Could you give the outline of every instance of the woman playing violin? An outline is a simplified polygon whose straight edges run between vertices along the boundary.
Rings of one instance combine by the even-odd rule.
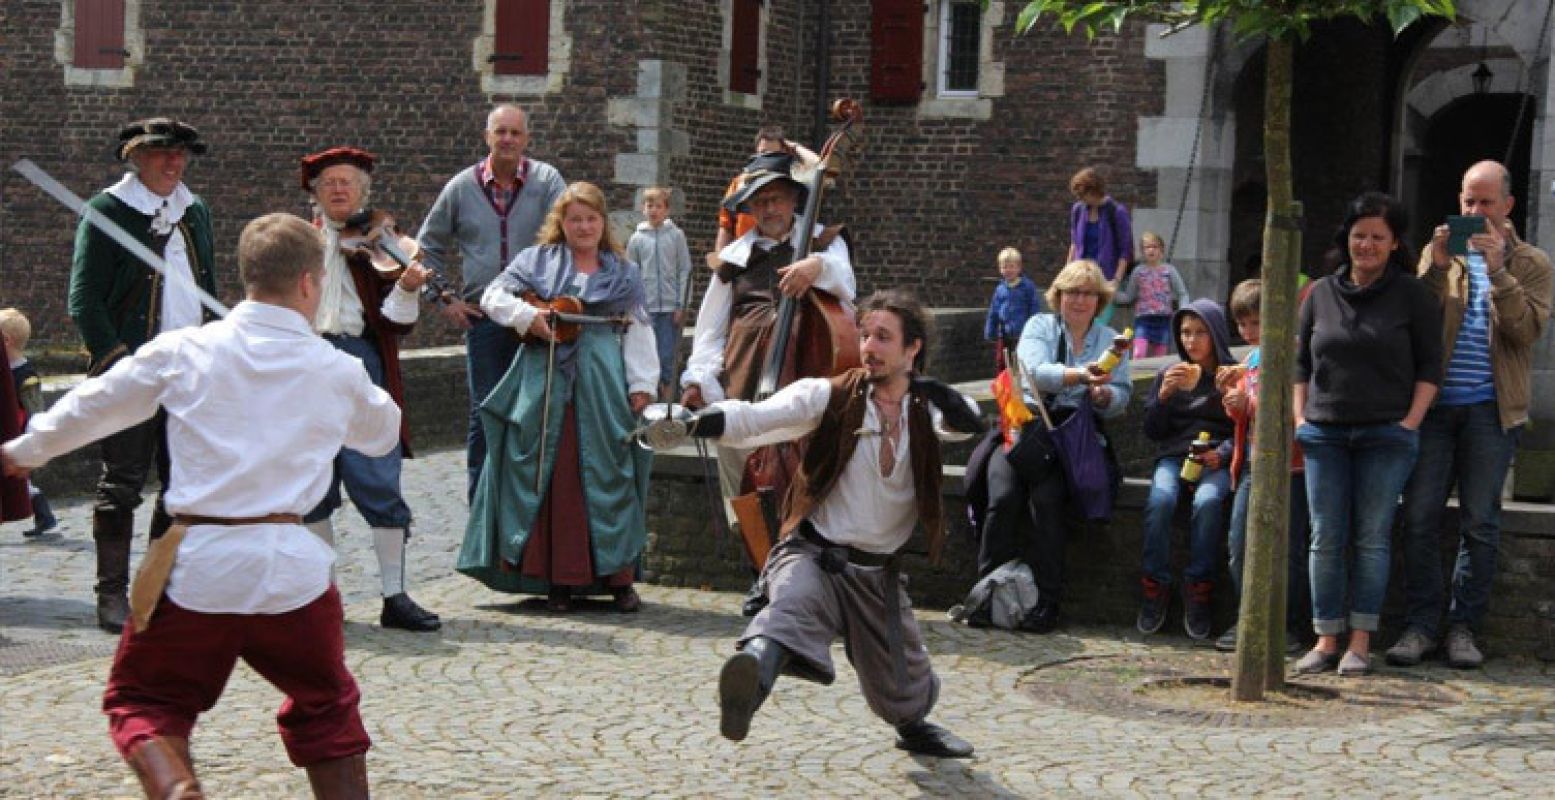
[[[304,157],[301,162],[301,186],[312,195],[326,240],[323,294],[313,327],[337,348],[360,359],[374,383],[385,389],[403,410],[405,404],[398,352],[398,338],[411,332],[419,314],[418,292],[427,281],[428,271],[414,263],[395,279],[385,279],[373,265],[372,246],[351,246],[348,252],[342,244],[365,238],[365,233],[349,223],[366,206],[375,156],[355,147],[336,147]],[[371,529],[380,570],[384,604],[380,620],[382,626],[417,631],[432,631],[440,628],[440,618],[417,605],[405,591],[405,552],[412,514],[400,490],[401,461],[408,453],[407,428],[402,421],[401,444],[384,457],[369,457],[345,448],[336,457],[333,478],[323,501],[304,518],[309,528],[327,542],[333,543],[332,512],[342,504],[341,483]]]
[[[626,260],[609,226],[604,194],[590,182],[571,184],[552,208],[537,237],[538,244],[519,253],[483,294],[480,305],[490,320],[526,335],[513,365],[480,407],[488,449],[456,568],[502,593],[546,593],[551,610],[569,611],[574,596],[609,590],[619,611],[636,611],[641,603],[632,587],[637,560],[646,540],[645,502],[652,454],[627,442],[636,415],[650,401],[660,374],[654,339],[644,307],[644,291],[637,266]],[[567,300],[591,321],[573,325],[552,312]]]

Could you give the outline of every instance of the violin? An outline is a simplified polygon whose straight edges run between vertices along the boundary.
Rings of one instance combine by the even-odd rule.
[[[582,323],[577,321],[569,321],[568,317],[581,317],[584,309],[581,300],[575,296],[562,295],[550,300],[543,300],[532,290],[519,295],[522,301],[538,309],[545,317],[552,330],[553,340],[557,343],[565,343],[573,341],[579,336]],[[545,343],[540,338],[524,331],[520,336],[520,341],[527,344],[538,344]]]
[[[380,209],[363,209],[347,218],[339,234],[339,246],[346,257],[363,259],[370,263],[376,275],[385,282],[397,282],[411,263],[422,265],[422,253],[418,242],[400,231],[394,218],[387,212]],[[452,285],[438,270],[430,270],[426,283],[440,302],[446,302],[459,296]]]
[[[552,339],[545,340],[526,331],[512,331],[521,343],[546,345],[572,342],[577,339],[583,325],[594,324],[614,326],[618,331],[623,330],[631,324],[630,314],[603,316],[585,314],[583,302],[576,296],[562,295],[549,300],[541,299],[535,291],[526,291],[519,294],[519,299],[539,310],[552,330]]]

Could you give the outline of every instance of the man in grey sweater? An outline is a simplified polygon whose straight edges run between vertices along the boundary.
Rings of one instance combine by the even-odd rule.
[[[463,296],[444,303],[441,312],[445,319],[465,331],[470,402],[467,442],[468,493],[472,495],[485,458],[486,447],[477,409],[516,357],[517,341],[508,330],[485,319],[477,302],[487,286],[518,253],[531,245],[545,217],[566,186],[561,174],[551,165],[523,156],[530,139],[526,113],[515,105],[497,105],[488,115],[484,136],[490,155],[456,174],[444,187],[426,217],[417,237],[427,266],[445,274],[455,248],[462,262]]]

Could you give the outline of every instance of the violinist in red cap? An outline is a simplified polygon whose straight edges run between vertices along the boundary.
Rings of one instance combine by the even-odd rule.
[[[411,333],[419,315],[419,293],[431,274],[416,262],[402,268],[396,277],[374,265],[386,238],[393,247],[402,241],[390,222],[367,208],[376,157],[368,151],[353,147],[334,147],[301,159],[300,186],[312,195],[325,242],[322,296],[314,321],[315,330],[338,349],[360,358],[374,383],[385,389],[403,410],[404,397],[398,350],[399,337]],[[424,632],[440,629],[440,619],[414,602],[407,594],[405,556],[412,516],[400,488],[402,459],[409,453],[406,429],[402,422],[401,443],[384,456],[371,457],[345,447],[337,455],[329,490],[321,504],[303,518],[309,529],[331,545],[334,537],[331,515],[342,504],[341,483],[371,530],[382,583],[383,607],[379,623],[385,627]]]

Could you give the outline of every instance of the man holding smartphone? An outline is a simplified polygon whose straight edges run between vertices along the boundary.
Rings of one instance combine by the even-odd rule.
[[[1498,551],[1502,487],[1520,432],[1529,419],[1531,355],[1551,314],[1552,266],[1546,253],[1520,239],[1507,216],[1514,205],[1509,171],[1496,161],[1480,161],[1464,174],[1459,201],[1462,214],[1479,218],[1477,228],[1462,248],[1463,234],[1475,220],[1456,217],[1437,227],[1419,265],[1419,275],[1442,300],[1445,369],[1440,394],[1421,425],[1416,466],[1405,491],[1403,548],[1407,603],[1406,631],[1385,656],[1390,665],[1412,666],[1437,647],[1444,601],[1440,561],[1440,521],[1449,491],[1456,483],[1459,497],[1458,554],[1452,577],[1445,654],[1451,667],[1477,669],[1484,659],[1474,640],[1486,614]]]

